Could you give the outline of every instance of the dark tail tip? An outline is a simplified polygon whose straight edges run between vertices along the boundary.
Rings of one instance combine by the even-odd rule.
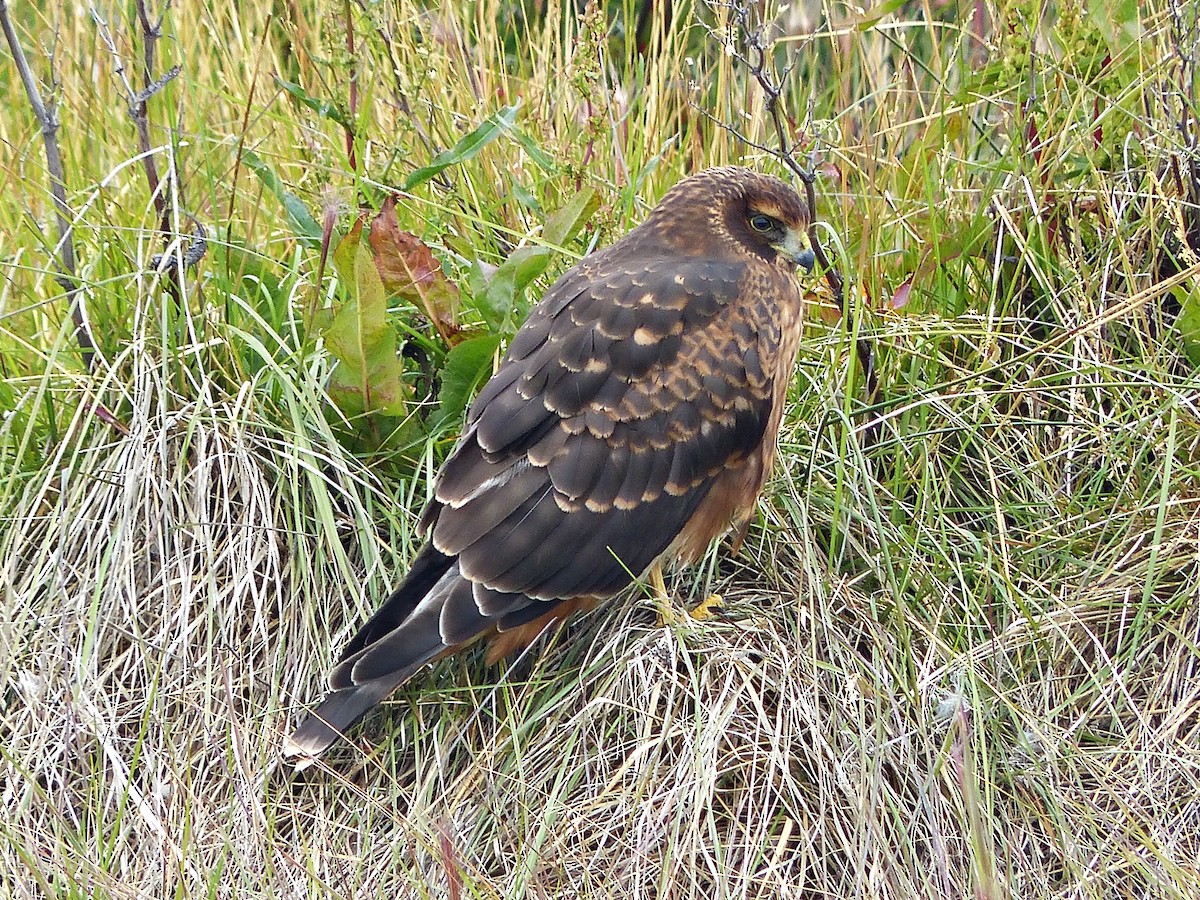
[[[382,682],[371,682],[331,693],[308,715],[284,742],[281,751],[282,756],[299,771],[309,766],[395,688],[395,684],[386,680]]]

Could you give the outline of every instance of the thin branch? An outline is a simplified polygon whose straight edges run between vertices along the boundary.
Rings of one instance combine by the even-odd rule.
[[[113,60],[114,70],[126,91],[129,114],[135,124],[138,146],[150,193],[158,218],[158,229],[169,252],[175,237],[175,224],[179,219],[178,211],[172,201],[174,195],[160,177],[152,146],[148,113],[148,102],[181,73],[181,67],[177,64],[156,80],[153,73],[157,44],[161,36],[163,22],[171,1],[164,3],[162,14],[153,22],[144,0],[136,0],[136,13],[141,31],[143,50],[142,88],[135,90],[127,75],[123,60],[106,22],[95,8],[91,7],[91,15]],[[182,303],[182,292],[179,282],[184,270],[196,264],[208,248],[203,227],[189,215],[196,227],[189,249],[183,254],[182,265],[167,268],[167,287],[177,307]],[[152,268],[163,269],[163,255],[156,255],[152,261]],[[173,259],[177,253],[169,253]]]
[[[162,223],[167,223],[168,203],[165,191],[160,190],[159,178],[154,157],[149,151],[151,144],[148,117],[148,100],[161,86],[156,87],[153,76],[157,43],[161,33],[162,17],[156,23],[152,23],[144,0],[137,0],[135,7],[142,34],[143,56],[142,89],[132,96],[130,115],[134,118],[138,134],[138,139],[151,193]],[[170,7],[167,2],[163,13]]]
[[[146,112],[150,86],[149,72],[144,72],[142,90],[135,89],[128,76],[123,59],[107,23],[94,6],[90,11],[99,34],[113,60],[114,72],[124,87],[130,117],[134,120],[138,136],[138,148],[156,210],[161,218],[164,210],[165,200],[162,195],[160,180],[154,155],[151,151],[151,145],[148,121]],[[152,47],[146,53],[147,58],[152,59],[154,54]],[[144,13],[141,2],[138,2],[139,12]]]
[[[87,321],[83,301],[82,286],[77,276],[77,265],[73,243],[72,213],[67,203],[64,170],[57,139],[58,122],[55,112],[45,105],[10,18],[8,0],[0,0],[0,22],[43,137],[59,238],[54,253],[54,261],[57,271],[56,280],[66,293],[70,311],[75,327],[74,335],[85,365],[90,372],[95,368],[95,346]]]
[[[346,22],[346,33],[347,53],[350,69],[348,95],[349,114],[347,119],[348,123],[357,123],[359,98],[358,89],[359,68],[355,44],[354,23],[350,0],[344,0],[344,10]],[[356,138],[353,124],[346,124],[345,129],[345,138],[348,161],[352,172],[358,173],[355,144]]]
[[[136,0],[136,10],[143,37],[143,77],[144,87],[149,88],[152,81],[155,64],[155,58],[157,42],[161,37],[163,21],[171,5],[170,0],[165,1],[162,12],[157,21],[152,23],[144,0]]]
[[[765,109],[773,127],[778,144],[778,148],[769,148],[749,140],[730,125],[718,123],[748,145],[772,155],[787,167],[804,185],[806,201],[812,218],[808,231],[809,241],[849,332],[853,335],[856,331],[853,312],[847,313],[844,280],[827,255],[821,242],[816,216],[815,155],[804,165],[796,158],[797,144],[792,138],[783,105],[784,86],[795,64],[777,75],[764,38],[766,28],[762,21],[753,22],[750,5],[740,3],[713,5],[729,12],[726,46],[731,48],[734,59],[750,74],[763,92]],[[860,336],[856,341],[856,355],[865,379],[867,404],[873,402],[878,390],[874,348],[869,339]],[[873,443],[878,433],[879,422],[871,422],[865,432],[869,442]]]

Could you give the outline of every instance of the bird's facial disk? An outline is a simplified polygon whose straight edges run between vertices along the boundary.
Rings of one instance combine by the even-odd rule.
[[[815,260],[808,236],[807,229],[802,222],[789,222],[787,216],[780,210],[772,206],[753,204],[749,207],[746,221],[747,227],[753,236],[773,249],[786,259],[808,271],[812,270]]]

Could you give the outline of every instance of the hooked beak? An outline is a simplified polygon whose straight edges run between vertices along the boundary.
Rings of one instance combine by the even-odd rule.
[[[815,255],[810,245],[807,231],[789,229],[785,239],[778,248],[795,264],[803,269],[807,273],[811,273],[815,264]]]

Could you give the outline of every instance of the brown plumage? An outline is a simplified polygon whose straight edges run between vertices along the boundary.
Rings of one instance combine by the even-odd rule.
[[[501,365],[471,406],[463,436],[435,479],[434,497],[419,525],[428,541],[402,584],[348,644],[330,677],[331,692],[297,729],[284,748],[287,755],[314,757],[426,663],[486,635],[494,638],[492,657],[525,647],[551,623],[618,593],[661,558],[695,559],[725,530],[748,519],[773,461],[779,424],[800,335],[804,300],[795,267],[813,265],[805,237],[809,214],[802,199],[782,181],[738,167],[705,170],[673,187],[641,225],[614,244],[586,258],[556,281],[517,333]]]

